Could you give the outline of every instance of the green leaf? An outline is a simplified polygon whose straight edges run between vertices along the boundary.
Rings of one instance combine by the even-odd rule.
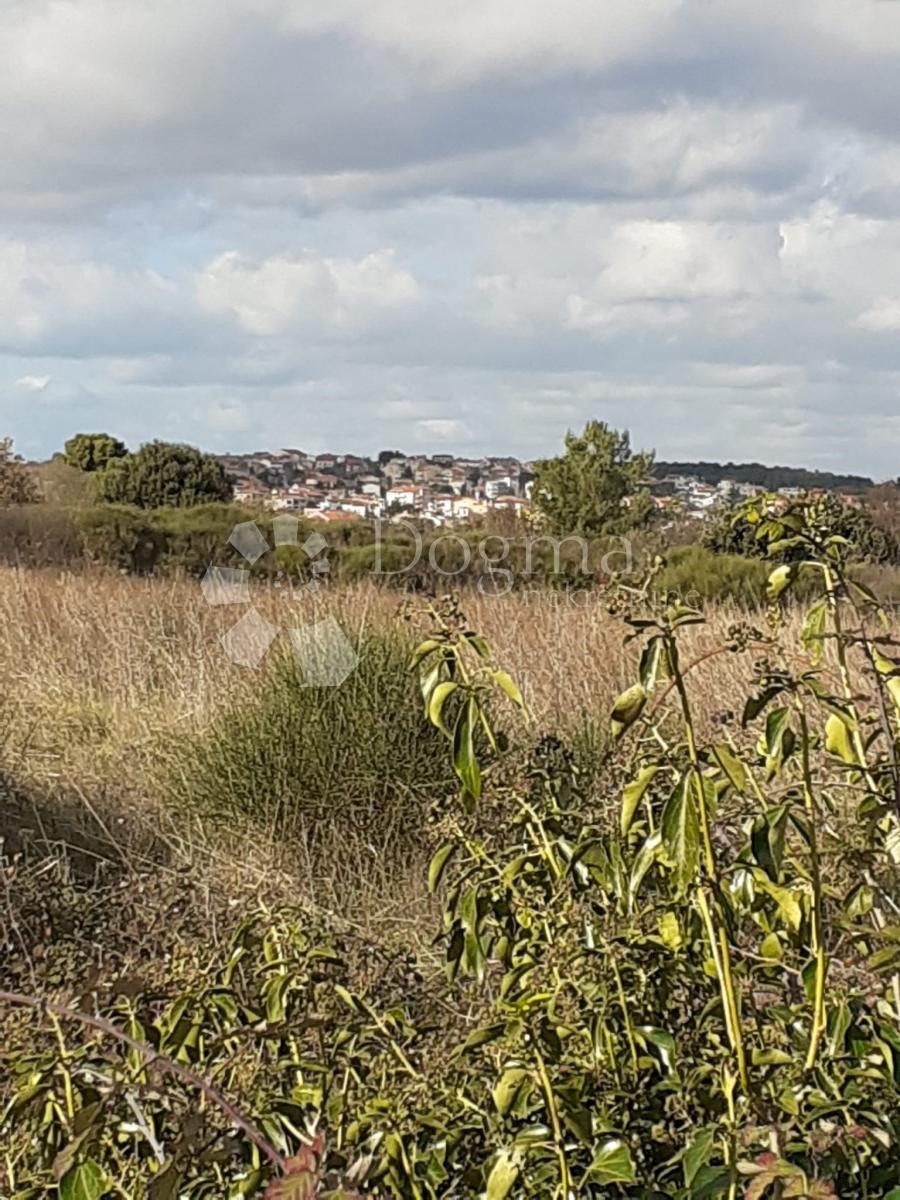
[[[636,1039],[659,1063],[665,1072],[673,1076],[677,1074],[674,1064],[676,1045],[673,1037],[668,1031],[652,1026],[644,1025],[635,1027],[634,1031]]]
[[[656,635],[649,640],[643,652],[640,664],[639,674],[642,687],[647,693],[652,692],[659,678],[667,678],[670,673],[665,641],[661,635]]]
[[[52,1173],[55,1180],[59,1181],[69,1173],[84,1143],[93,1130],[90,1123],[59,1151],[52,1163]]]
[[[454,733],[453,762],[455,771],[467,793],[476,800],[480,798],[482,787],[480,766],[475,755],[474,742],[474,726],[478,718],[478,709],[476,700],[471,696],[458,716]]]
[[[778,882],[781,876],[787,825],[789,813],[789,806],[785,804],[760,815],[754,819],[751,832],[751,851],[754,859],[774,883]]]
[[[785,735],[790,726],[790,710],[784,706],[770,712],[767,716],[765,738],[766,752],[770,759],[776,759],[781,751]]]
[[[435,686],[428,701],[428,717],[432,724],[449,736],[449,732],[442,723],[442,710],[446,701],[452,693],[458,689],[458,682],[444,681]]]
[[[826,721],[825,734],[825,747],[828,752],[840,758],[846,763],[852,765],[858,765],[858,759],[852,744],[850,732],[845,721],[833,712]]]
[[[765,1049],[756,1048],[752,1051],[751,1058],[753,1064],[760,1066],[786,1066],[793,1062],[792,1056],[785,1051],[773,1048]]]
[[[647,838],[634,860],[629,883],[629,907],[633,905],[639,891],[644,878],[652,865],[660,859],[662,850],[662,834],[657,830]]]
[[[59,1185],[60,1200],[99,1200],[106,1189],[106,1176],[100,1166],[93,1159],[88,1159],[66,1173]]]
[[[684,626],[705,623],[705,618],[700,610],[682,604],[677,604],[669,607],[666,611],[666,616],[674,630]]]
[[[715,1144],[716,1126],[707,1126],[695,1136],[684,1152],[682,1162],[686,1187],[691,1188],[701,1167],[709,1165],[711,1153]]]
[[[493,1100],[499,1114],[503,1117],[507,1116],[521,1095],[524,1087],[529,1083],[530,1077],[527,1069],[520,1067],[508,1067],[503,1073],[492,1091]]]
[[[645,705],[647,697],[642,684],[635,684],[624,692],[616,699],[611,718],[611,726],[613,737],[617,739],[621,737],[639,717]]]
[[[660,936],[665,946],[674,952],[681,949],[684,943],[680,926],[676,912],[668,911],[661,916],[659,924]]]
[[[459,1052],[463,1053],[473,1050],[497,1040],[505,1032],[506,1026],[501,1022],[489,1026],[485,1026],[472,1031],[465,1040]]]
[[[429,655],[441,647],[441,642],[434,639],[430,639],[421,643],[414,651],[411,657],[410,664],[410,670],[414,670]]]
[[[625,786],[623,793],[623,800],[621,818],[621,828],[623,837],[628,834],[635,812],[649,785],[655,777],[659,770],[659,766],[648,766],[641,769],[637,778]]]
[[[795,895],[788,888],[775,884],[761,871],[755,871],[754,880],[757,886],[776,901],[781,918],[789,928],[795,932],[799,930],[802,918],[802,907]]]
[[[636,854],[634,863],[631,867],[631,875],[628,886],[629,907],[633,905],[641,888],[644,876],[662,856],[662,836],[657,828],[647,840]]]
[[[455,843],[449,843],[438,850],[432,858],[428,871],[428,891],[433,894],[439,886],[445,867],[457,848]]]
[[[760,948],[760,953],[763,958],[774,962],[781,961],[784,955],[783,948],[776,932],[771,932],[762,941]]]
[[[745,727],[753,720],[763,712],[770,702],[784,690],[782,686],[773,686],[765,689],[759,695],[749,697],[746,701],[742,716],[742,726]]]
[[[519,1174],[519,1156],[514,1152],[503,1150],[497,1157],[488,1176],[486,1188],[486,1200],[504,1200],[511,1190]]]
[[[790,587],[797,575],[797,569],[795,564],[787,564],[776,567],[771,573],[768,579],[766,593],[769,601],[775,601]]]
[[[183,1179],[183,1174],[174,1161],[163,1167],[149,1182],[147,1194],[149,1200],[177,1200],[179,1187]]]
[[[493,680],[503,691],[520,709],[524,710],[525,706],[522,694],[516,683],[508,673],[502,670],[497,670],[492,673]]]
[[[712,751],[721,769],[733,787],[739,794],[743,794],[747,786],[746,767],[726,743],[717,743],[712,746]]]
[[[631,1184],[635,1183],[635,1170],[628,1146],[621,1139],[615,1138],[609,1140],[600,1147],[588,1171],[588,1175],[591,1180],[601,1184],[610,1184],[614,1183]]]
[[[471,631],[467,631],[462,635],[475,650],[479,657],[485,660],[490,660],[490,649],[485,639],[480,635]]]
[[[679,893],[683,894],[694,880],[698,869],[700,848],[698,815],[690,786],[692,775],[688,773],[680,779],[670,796],[663,811],[661,822],[662,841],[668,865],[674,868]]]

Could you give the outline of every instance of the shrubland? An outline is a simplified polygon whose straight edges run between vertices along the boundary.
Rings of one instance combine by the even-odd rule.
[[[742,516],[776,559],[753,561],[755,607],[701,586],[704,557],[692,548],[647,564],[642,576],[591,589],[411,597],[356,583],[299,594],[290,621],[334,615],[360,650],[359,671],[339,689],[309,690],[277,646],[259,672],[229,664],[215,641],[236,614],[205,607],[195,582],[90,571],[8,570],[0,577],[7,847],[2,912],[3,1193],[13,1196],[369,1196],[894,1197],[900,1194],[900,937],[898,933],[900,650],[894,619],[856,573],[824,507],[805,503],[778,511],[762,500]],[[281,593],[259,581],[253,603],[273,621],[287,623]]]

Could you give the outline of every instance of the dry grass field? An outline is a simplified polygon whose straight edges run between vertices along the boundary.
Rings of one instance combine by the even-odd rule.
[[[0,573],[0,664],[3,758],[6,769],[22,783],[83,796],[86,808],[118,815],[133,809],[159,818],[158,768],[175,746],[207,728],[217,715],[233,706],[251,704],[265,694],[270,672],[233,664],[218,639],[245,610],[208,607],[196,581],[130,578],[112,573],[61,574],[6,569]],[[562,733],[581,718],[604,721],[613,698],[632,679],[638,654],[623,644],[623,625],[609,614],[602,596],[585,592],[570,596],[549,592],[490,597],[471,591],[462,604],[471,625],[489,639],[498,660],[519,680],[536,727]],[[254,593],[255,608],[284,629],[334,615],[352,641],[368,630],[396,630],[411,641],[413,634],[400,619],[399,594],[365,585],[292,598],[264,586]],[[704,668],[702,692],[710,713],[726,706],[750,676],[747,659],[723,655]],[[698,653],[716,644],[743,613],[718,605],[692,639]],[[274,661],[285,648],[276,642],[269,656]]]
[[[308,900],[360,925],[390,924],[394,914],[424,913],[424,934],[431,936],[431,915],[424,889],[426,852],[403,856],[402,869],[366,852],[376,834],[371,813],[336,832],[343,854],[311,853],[302,820],[292,826],[290,838],[270,821],[255,822],[252,838],[235,821],[184,809],[177,785],[188,746],[213,728],[228,730],[234,715],[264,705],[273,686],[273,670],[290,650],[279,640],[260,669],[237,666],[225,655],[219,639],[244,609],[211,608],[196,581],[137,578],[99,571],[79,574],[6,569],[0,575],[0,700],[3,773],[9,793],[3,824],[10,843],[73,845],[82,856],[160,869],[158,853],[227,889],[264,885],[268,894],[301,886]],[[637,654],[623,643],[623,628],[597,595],[538,593],[491,597],[471,591],[463,605],[470,624],[489,639],[498,660],[520,681],[535,728],[565,735],[578,729],[602,746],[612,699],[633,678]],[[334,615],[353,642],[366,633],[395,634],[406,645],[427,628],[424,616],[411,626],[401,618],[398,593],[359,585],[294,598],[264,586],[254,592],[254,604],[269,620],[285,628]],[[747,660],[728,655],[712,661],[703,675],[709,714],[726,706],[750,670]],[[292,745],[271,746],[271,755],[250,782],[263,810],[272,775],[291,770]],[[715,644],[738,614],[720,607],[692,639],[699,653]],[[378,713],[380,681],[376,679],[372,721],[390,729],[398,720],[388,697]],[[346,794],[349,770],[333,747],[332,786]],[[415,683],[398,660],[391,669],[415,706]],[[426,734],[413,707],[408,732],[410,741]],[[356,875],[361,858],[364,886],[345,887],[344,874]],[[267,739],[264,713],[254,738]],[[348,861],[348,840],[358,848]]]
[[[196,581],[137,578],[99,571],[78,574],[7,569],[0,573],[0,667],[3,773],[18,797],[6,805],[6,833],[57,843],[70,841],[96,855],[140,863],[154,845],[201,873],[265,880],[271,887],[275,863],[293,888],[302,880],[312,903],[341,896],[348,917],[404,909],[423,898],[423,857],[407,858],[402,878],[377,863],[365,863],[366,888],[348,891],[334,875],[348,855],[310,855],[302,820],[285,840],[283,829],[256,822],[251,840],[238,823],[185,810],[175,785],[185,748],[214,728],[227,730],[235,715],[265,704],[273,685],[273,671],[289,652],[286,639],[276,642],[259,670],[231,663],[218,640],[244,610],[208,606]],[[469,623],[489,640],[498,660],[521,685],[535,729],[565,736],[578,732],[602,748],[612,700],[634,677],[638,655],[600,594],[539,592],[493,597],[472,591],[463,600]],[[252,595],[257,610],[284,629],[333,615],[354,642],[366,634],[395,635],[406,645],[428,627],[424,615],[411,625],[402,619],[398,593],[362,585],[293,596],[261,585]],[[749,684],[753,656],[724,654],[699,667],[695,682],[701,723],[730,708]],[[698,656],[722,642],[730,625],[747,615],[725,604],[710,609],[708,623],[689,632],[688,649]],[[290,744],[275,746],[252,782],[263,810],[271,772],[290,771]],[[376,678],[372,720],[388,729],[399,721],[387,696],[381,712]],[[354,783],[343,778],[341,755],[333,749],[332,784],[345,793]],[[357,829],[360,845],[372,844],[371,813]],[[395,662],[401,687],[414,701],[415,685]],[[414,709],[409,739],[420,736]],[[797,644],[797,629],[789,629],[788,644]],[[348,830],[339,831],[345,849]]]

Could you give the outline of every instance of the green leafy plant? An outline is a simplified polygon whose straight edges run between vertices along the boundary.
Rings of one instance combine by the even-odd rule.
[[[442,909],[439,971],[425,972],[407,957],[359,971],[352,939],[304,913],[262,907],[241,918],[204,961],[135,980],[120,972],[63,1001],[10,989],[0,1002],[40,1018],[41,1036],[10,1023],[4,1060],[12,1082],[2,1110],[4,1193],[13,1196],[241,1197],[365,1196],[415,1200],[461,1197],[765,1198],[888,1197],[900,1196],[900,649],[878,600],[848,572],[850,549],[823,505],[762,497],[738,515],[772,556],[765,629],[736,623],[721,642],[712,640],[701,609],[660,598],[664,560],[656,559],[639,588],[617,587],[608,604],[635,656],[635,675],[610,712],[610,748],[596,783],[588,787],[568,746],[534,729],[524,694],[450,596],[420,606],[429,628],[410,661],[433,738],[444,739],[456,789],[435,797],[428,882]],[[712,718],[698,701],[708,661],[728,655],[749,691]],[[799,595],[806,607],[800,644],[789,643],[782,613]]]

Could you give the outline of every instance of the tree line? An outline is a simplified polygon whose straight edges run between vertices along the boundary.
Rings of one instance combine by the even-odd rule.
[[[875,489],[866,477],[754,464],[656,462],[654,452],[633,450],[628,431],[619,431],[601,421],[591,420],[580,433],[567,432],[562,454],[535,462],[532,501],[533,518],[547,534],[588,538],[619,536],[652,526],[658,517],[650,489],[653,479],[669,474],[693,474],[712,483],[725,477],[773,488],[789,486],[822,489],[865,489],[869,502],[864,509],[851,508],[833,495],[828,518],[864,559],[887,563],[900,563],[900,485],[887,483]],[[217,458],[192,446],[155,440],[131,453],[122,441],[106,433],[81,433],[71,437],[49,467],[64,470],[76,481],[78,498],[83,503],[126,506],[135,509],[160,510],[230,502],[234,483]],[[0,506],[34,504],[43,497],[35,474],[13,450],[12,440],[0,438]],[[767,552],[750,537],[734,532],[731,510],[723,506],[706,529],[704,540],[710,550],[753,557]]]
[[[851,493],[861,493],[874,486],[874,481],[868,477],[852,474],[843,474],[804,468],[769,466],[755,462],[748,463],[692,461],[657,461],[654,467],[654,477],[679,476],[693,477],[713,486],[725,480],[759,486],[770,492],[786,487],[796,487],[805,490],[843,491]]]

